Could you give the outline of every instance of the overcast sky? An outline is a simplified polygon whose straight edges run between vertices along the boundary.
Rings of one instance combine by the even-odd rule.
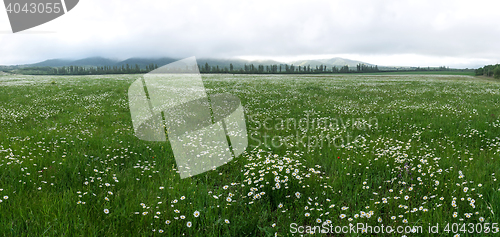
[[[0,13],[0,65],[32,63],[54,58],[71,58],[76,59],[93,56],[100,56],[119,59],[134,57],[238,57],[248,59],[274,59],[284,61],[319,58],[342,57],[379,65],[410,66],[429,66],[472,67],[500,63],[500,1],[441,1],[431,0],[399,1],[354,0],[336,1],[332,0],[318,1],[275,1],[271,0],[233,1],[213,0],[209,1],[171,0],[80,0],[79,4],[68,13],[48,23],[23,32],[12,34],[8,18],[2,5]]]

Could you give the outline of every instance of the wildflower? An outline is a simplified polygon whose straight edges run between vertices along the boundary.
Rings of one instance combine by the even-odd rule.
[[[339,217],[342,219],[343,219],[347,216],[345,214],[341,214]]]
[[[231,197],[227,197],[226,200],[227,202],[231,202],[232,201]]]
[[[378,222],[382,222],[382,218],[380,216],[378,219]]]
[[[108,209],[104,209],[104,212],[105,214],[109,214],[109,210]]]
[[[161,229],[160,228],[158,232],[160,233],[162,233],[165,232]]]
[[[191,222],[187,222],[187,224],[186,224],[189,229],[192,225],[192,223]]]
[[[283,204],[281,202],[278,206],[278,208],[282,208],[283,206]]]
[[[166,224],[168,225],[172,222],[170,220],[166,220],[165,223]]]
[[[310,216],[310,213],[305,213],[305,216],[308,217]]]
[[[4,196],[3,199],[7,200],[9,197],[8,196]]]
[[[321,219],[317,218],[319,219],[316,219],[317,224],[318,223],[321,223]]]
[[[184,200],[185,198],[185,196],[183,196],[179,199]]]
[[[231,222],[227,219],[225,219],[225,223],[228,224]]]
[[[194,217],[199,217],[200,216],[200,212],[198,211],[196,211],[193,213]]]

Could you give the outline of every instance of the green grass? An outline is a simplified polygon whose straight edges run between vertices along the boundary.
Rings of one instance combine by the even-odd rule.
[[[496,81],[464,76],[442,75],[361,74],[337,75],[220,75],[210,74],[203,77],[208,94],[228,92],[239,97],[246,111],[249,146],[244,154],[216,170],[181,180],[176,171],[176,164],[169,143],[142,141],[134,137],[128,104],[127,89],[140,75],[66,76],[36,76],[14,75],[0,76],[0,232],[0,236],[178,236],[256,236],[292,235],[290,224],[317,225],[316,221],[331,221],[334,226],[364,223],[374,226],[422,226],[426,236],[428,226],[439,224],[441,235],[452,235],[443,231],[445,223],[500,223],[500,184],[496,177],[500,172],[499,154],[500,138],[500,84]],[[301,122],[303,126],[283,123],[287,120]],[[371,211],[370,217],[354,216]],[[317,125],[318,121],[327,121],[329,126]],[[463,236],[482,235],[459,232]],[[289,148],[279,139],[287,139]],[[473,208],[467,198],[475,200]]]
[[[462,71],[456,70],[458,71],[412,71],[392,72],[385,72],[371,73],[367,73],[367,75],[459,75],[470,76],[474,76],[475,74],[474,70],[466,70]]]

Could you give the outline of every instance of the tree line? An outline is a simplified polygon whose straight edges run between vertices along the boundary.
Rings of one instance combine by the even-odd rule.
[[[356,70],[351,70],[348,65],[340,67],[333,66],[328,68],[326,65],[322,65],[311,67],[310,65],[306,66],[297,66],[285,64],[263,65],[259,65],[255,66],[254,64],[244,65],[243,68],[235,69],[232,63],[228,67],[210,66],[207,62],[203,65],[199,65],[199,69],[200,73],[222,73],[245,74],[304,74],[327,73],[340,73],[363,72],[379,72],[378,66],[370,66],[363,64],[358,64]]]
[[[45,67],[28,67],[20,68],[16,69],[16,73],[32,75],[90,75],[113,74],[130,74],[147,73],[153,70],[158,68],[158,64],[150,64],[143,68],[141,68],[137,63],[133,67],[128,64],[118,66],[106,66],[90,67],[74,66],[52,67],[47,66]]]
[[[207,63],[203,65],[198,65],[199,73],[221,73],[244,74],[305,74],[328,73],[352,73],[379,72],[378,66],[370,66],[363,64],[358,64],[355,70],[352,69],[347,65],[340,67],[333,66],[328,68],[326,65],[321,65],[313,67],[309,65],[307,66],[298,66],[285,64],[263,65],[246,64],[241,68],[235,68],[232,63],[227,67],[223,67],[218,65],[212,66]],[[30,67],[18,68],[14,70],[4,71],[9,72],[13,72],[21,74],[36,75],[88,75],[111,74],[132,74],[147,73],[158,68],[158,65],[154,64],[147,65],[144,69],[137,65],[131,66],[127,64],[119,66],[113,66],[85,67],[79,66],[47,67]]]
[[[487,65],[483,67],[481,67],[475,70],[475,74],[478,76],[484,76],[493,77],[496,79],[500,79],[500,64],[495,64],[497,65]]]
[[[319,65],[313,66],[291,65],[285,64],[263,65],[246,64],[236,68],[231,62],[228,66],[210,65],[206,62],[203,64],[198,64],[198,69],[200,73],[219,73],[242,74],[310,74],[333,73],[363,73],[386,72],[435,71],[452,71],[458,69],[451,69],[445,66],[437,67],[421,67],[399,70],[401,69],[393,70],[388,69],[380,70],[377,65],[373,66],[360,63],[356,65],[356,68],[351,68],[347,65],[339,67],[335,66]],[[85,67],[81,66],[45,67],[4,67],[0,69],[5,72],[32,75],[90,75],[113,74],[138,74],[147,73],[158,68],[158,64],[150,64],[142,67],[137,64],[132,66],[128,64],[117,66],[95,66]],[[476,70],[476,75],[500,75],[500,68],[497,74],[494,73],[496,65],[489,65]]]

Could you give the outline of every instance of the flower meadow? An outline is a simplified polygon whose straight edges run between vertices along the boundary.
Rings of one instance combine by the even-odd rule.
[[[291,223],[306,226],[328,225],[339,226],[361,223],[390,226],[423,226],[424,233],[392,233],[387,236],[424,236],[429,225],[453,223],[500,223],[500,182],[496,179],[500,172],[500,82],[466,76],[420,75],[227,75],[209,74],[202,77],[208,94],[229,93],[238,96],[245,108],[249,145],[245,152],[225,165],[194,177],[180,179],[169,142],[148,142],[137,139],[134,135],[128,106],[127,89],[141,75],[47,76],[0,75],[0,236],[257,236],[292,236]],[[441,227],[440,233],[449,236],[478,236],[495,234],[456,232],[445,233]],[[282,121],[297,121],[300,125],[289,126]]]

